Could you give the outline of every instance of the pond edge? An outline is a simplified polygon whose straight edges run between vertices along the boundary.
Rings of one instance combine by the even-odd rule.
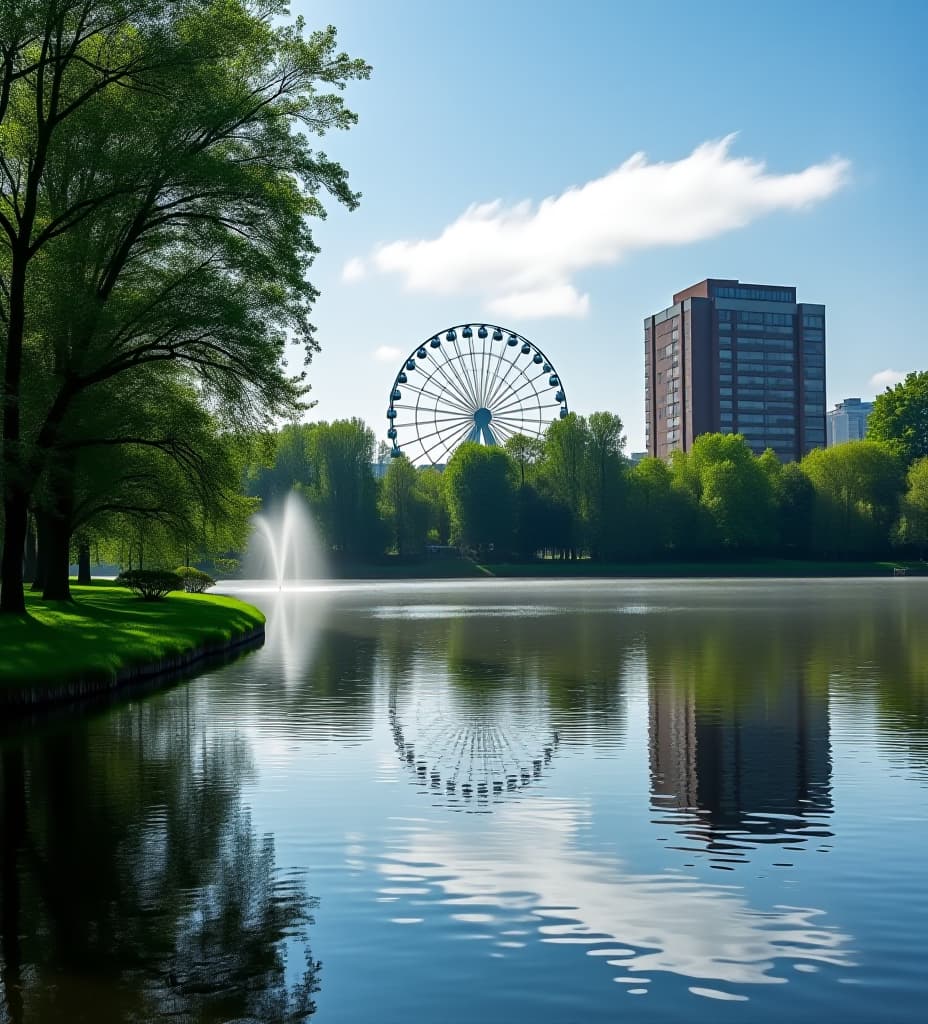
[[[219,658],[263,645],[265,638],[265,624],[263,623],[243,632],[239,632],[228,638],[212,639],[185,650],[166,655],[152,661],[127,664],[115,670],[101,670],[71,677],[56,683],[30,683],[20,687],[12,686],[0,688],[0,710],[33,709],[61,704],[144,685],[146,690],[153,688],[161,681],[167,684],[202,661]]]

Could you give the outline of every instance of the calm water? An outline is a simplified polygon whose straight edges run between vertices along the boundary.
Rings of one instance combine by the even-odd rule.
[[[297,594],[242,590],[269,614],[265,648],[168,691],[86,717],[40,723],[25,738],[9,728],[1,741],[0,1022],[303,1021],[339,1022],[453,1022],[559,1024],[606,1021],[923,1022],[928,930],[928,581],[724,582],[489,582],[341,585]]]

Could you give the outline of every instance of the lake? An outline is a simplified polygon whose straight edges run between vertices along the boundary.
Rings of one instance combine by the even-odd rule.
[[[374,1022],[568,1023],[573,1022],[921,1022],[928,994],[924,958],[928,929],[928,581],[917,579],[797,581],[491,581],[336,583],[278,594],[259,584],[231,588],[269,615],[266,646],[177,686],[80,717],[60,715],[5,729],[0,745],[0,1022],[279,1021]]]

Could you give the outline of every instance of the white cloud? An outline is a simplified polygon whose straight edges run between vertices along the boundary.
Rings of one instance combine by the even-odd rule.
[[[393,362],[399,359],[402,355],[401,350],[397,347],[386,345],[380,345],[374,352],[374,359],[380,362]]]
[[[873,374],[870,379],[870,384],[876,391],[881,392],[887,387],[891,387],[899,383],[905,379],[907,373],[888,368]]]
[[[348,260],[344,265],[342,271],[342,279],[344,282],[351,283],[361,280],[366,276],[367,270],[364,261],[356,257]]]
[[[850,163],[839,157],[784,175],[768,173],[764,161],[730,156],[733,134],[721,140],[704,143],[683,159],[667,163],[649,163],[644,153],[637,153],[607,175],[534,203],[528,199],[507,207],[501,200],[471,205],[435,238],[396,241],[375,247],[368,264],[373,271],[399,274],[409,290],[438,294],[478,292],[492,310],[522,317],[586,316],[590,297],[579,292],[571,279],[585,268],[614,264],[635,250],[697,242],[742,227],[776,210],[803,210],[831,196],[848,182]],[[347,280],[349,266],[365,265],[354,259],[344,269]]]

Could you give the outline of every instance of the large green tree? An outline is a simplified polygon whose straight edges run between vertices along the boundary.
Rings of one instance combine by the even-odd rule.
[[[876,397],[867,424],[867,438],[889,444],[897,450],[907,462],[928,455],[928,371],[910,372],[904,380]]]
[[[920,557],[924,558],[928,547],[928,455],[915,461],[907,471],[907,488],[901,503],[901,515],[895,531],[895,538],[898,543],[910,545],[918,551]]]
[[[496,556],[506,556],[510,551],[514,540],[516,483],[514,465],[503,449],[466,441],[456,449],[444,472],[451,522],[453,542],[484,554],[492,551]]]
[[[375,445],[374,434],[360,419],[314,423],[308,433],[307,454],[312,470],[312,479],[305,488],[323,532],[333,551],[348,559],[379,554],[382,550],[382,535],[377,513],[377,487],[372,468]]]
[[[885,549],[888,545],[890,528],[897,518],[900,495],[903,489],[904,471],[901,457],[889,446],[873,440],[850,441],[827,449],[815,449],[802,459],[801,468],[814,487],[814,545],[824,554],[841,557],[872,554]]]
[[[304,391],[301,374],[288,376],[281,365],[288,335],[304,343],[309,357],[316,345],[307,313],[315,294],[305,275],[315,249],[306,218],[325,213],[317,194],[326,190],[350,207],[357,203],[342,169],[308,144],[308,136],[354,123],[338,97],[323,90],[367,74],[367,66],[336,52],[333,29],[304,36],[302,23],[280,24],[286,8],[278,2],[193,0],[152,6],[144,33],[136,32],[133,20],[144,5],[129,5],[109,28],[111,37],[131,36],[135,72],[155,77],[137,88],[112,89],[107,78],[42,146],[42,172],[35,180],[36,217],[56,228],[33,240],[28,262],[33,276],[68,282],[67,290],[35,289],[44,300],[43,314],[68,302],[71,317],[39,317],[26,306],[16,346],[11,318],[5,353],[7,368],[18,360],[19,378],[8,389],[5,411],[15,406],[15,423],[5,433],[3,464],[6,522],[0,607],[20,609],[21,524],[31,485],[59,446],[68,409],[82,392],[166,360],[177,363],[195,381],[204,399],[229,416],[256,422],[298,410]],[[5,130],[15,109],[20,164],[33,167],[28,128],[44,118],[36,95],[45,88],[41,75],[19,80],[13,92],[26,98],[8,109]],[[52,376],[36,406],[32,431],[23,434],[23,366],[35,338],[36,365],[51,366]],[[16,251],[11,240],[9,263],[10,309],[15,291]],[[85,74],[104,74],[93,61]]]

